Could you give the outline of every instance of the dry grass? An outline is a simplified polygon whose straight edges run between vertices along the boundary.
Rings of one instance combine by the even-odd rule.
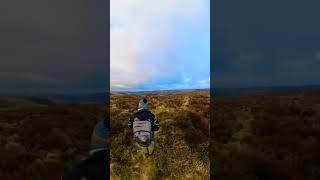
[[[320,116],[320,93],[309,93],[304,93],[274,94],[233,98],[218,98],[214,99],[213,118],[211,125],[211,140],[210,144],[213,163],[211,174],[215,179],[228,180],[239,179],[262,179],[266,180],[281,179],[300,179],[311,180],[320,179],[320,128],[319,124]]]
[[[155,113],[160,123],[161,128],[156,134],[155,154],[148,159],[144,159],[142,154],[132,140],[132,132],[127,126],[128,119],[135,110],[136,112],[138,100],[143,96],[139,95],[129,95],[113,96],[111,99],[111,127],[113,134],[113,138],[111,154],[112,172],[113,179],[209,179],[208,135],[209,105],[209,92],[193,92],[189,93],[164,94],[152,95],[146,95],[150,102],[150,110]]]
[[[95,124],[106,116],[106,106],[102,104],[68,104],[33,101],[27,99],[11,98],[0,98],[0,172],[2,180],[56,180],[71,167],[82,159],[88,157],[90,142],[90,135]],[[161,125],[161,129],[156,135],[156,147],[154,157],[145,160],[141,153],[136,154],[138,148],[133,145],[131,129],[127,128],[127,121],[130,115],[136,110],[138,101],[141,96],[135,95],[120,95],[112,97],[110,111],[112,119],[111,123],[113,136],[111,155],[112,163],[112,179],[209,179],[208,136],[209,102],[209,92],[195,92],[191,93],[148,95],[151,110],[157,115]]]
[[[7,105],[0,108],[0,172],[2,180],[44,180],[58,180],[63,173],[75,163],[88,156],[88,152],[90,143],[90,136],[95,123],[102,120],[105,115],[105,105],[83,104],[73,105],[69,104],[60,104],[40,105],[31,101],[15,99],[10,99],[6,98]]]

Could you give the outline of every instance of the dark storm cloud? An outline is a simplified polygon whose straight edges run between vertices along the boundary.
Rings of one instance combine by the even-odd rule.
[[[99,90],[106,89],[107,79],[107,57],[106,53],[107,45],[106,38],[108,31],[107,1],[93,0],[95,1],[75,0],[31,0],[27,1],[17,0],[0,1],[0,80],[2,93],[11,92],[23,93],[46,92],[69,92]]]
[[[258,86],[289,85],[320,84],[320,22],[319,24],[320,14],[318,9],[320,6],[320,1],[312,0],[305,1],[301,0],[284,0],[280,1],[274,0],[265,1],[247,0],[220,0],[215,2],[214,31],[215,54],[212,71],[214,72],[214,85],[228,87]]]

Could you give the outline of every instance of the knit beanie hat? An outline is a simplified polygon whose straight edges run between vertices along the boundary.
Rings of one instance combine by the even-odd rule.
[[[139,110],[144,109],[148,109],[148,100],[145,98],[144,98],[140,100],[139,103],[138,108]]]

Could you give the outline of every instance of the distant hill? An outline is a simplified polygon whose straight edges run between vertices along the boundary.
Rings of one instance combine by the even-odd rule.
[[[28,101],[36,104],[49,105],[53,103],[57,103],[61,102],[66,103],[106,103],[108,96],[108,92],[104,93],[98,93],[76,94],[37,94],[30,96],[8,96],[10,97],[21,98]],[[242,96],[257,95],[273,93],[299,92],[314,91],[320,91],[320,85],[313,85],[309,86],[289,86],[267,87],[259,87],[237,88],[212,88],[213,93],[212,96]],[[203,91],[210,91],[210,89],[179,89],[175,90],[166,90],[144,91],[111,91],[111,95],[121,96],[122,95],[128,95],[133,94],[131,95],[154,94],[168,94],[184,92]],[[0,101],[0,106],[6,104],[5,100]],[[5,97],[5,95],[1,95],[0,97]]]
[[[25,97],[7,96],[4,96],[0,97],[0,111],[14,110],[18,109],[22,109],[28,107],[28,108],[37,107],[46,107],[50,105],[54,105],[56,103],[54,102],[49,100],[36,97],[37,98],[31,97]]]
[[[93,93],[91,94],[49,94],[35,95],[34,97],[51,100],[52,101],[58,102],[75,103],[103,103],[107,102],[107,93]]]
[[[311,85],[307,86],[285,86],[265,87],[258,87],[238,88],[219,88],[213,89],[213,96],[242,96],[257,95],[273,93],[293,92],[297,92],[316,91],[320,91],[320,85]]]
[[[176,90],[161,90],[145,91],[121,91],[119,92],[115,91],[110,94],[167,94],[183,92],[201,91],[209,91],[209,89],[178,89]]]
[[[32,98],[46,99],[52,101],[56,102],[77,103],[103,103],[107,102],[108,94],[109,93],[93,93],[91,94],[71,94],[73,95],[67,94],[50,94],[34,95]],[[184,89],[182,90],[168,90],[148,91],[137,91],[131,92],[133,91],[127,92],[121,92],[113,91],[109,94],[114,95],[119,95],[117,96],[126,95],[131,95],[152,94],[169,94],[182,92],[203,91],[209,91],[209,89]]]
[[[40,105],[51,105],[57,103],[103,103],[107,102],[107,93],[93,93],[91,94],[36,94],[28,96],[10,95],[0,95],[0,107],[2,103],[2,107],[3,106],[9,102],[21,101]]]

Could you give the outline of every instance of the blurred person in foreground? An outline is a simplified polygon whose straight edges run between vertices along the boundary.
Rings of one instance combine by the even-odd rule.
[[[110,179],[110,151],[111,137],[111,133],[108,127],[109,121],[107,118],[105,121],[100,122],[96,124],[91,137],[91,149],[89,153],[90,157],[87,159],[82,161],[61,178],[63,180],[106,180]]]

